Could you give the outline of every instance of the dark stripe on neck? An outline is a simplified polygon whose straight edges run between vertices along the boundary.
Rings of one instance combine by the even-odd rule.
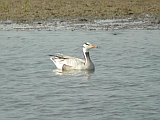
[[[85,52],[86,60],[89,61],[90,61],[90,57],[89,52]]]
[[[86,56],[90,57],[89,56],[89,52],[85,52]]]

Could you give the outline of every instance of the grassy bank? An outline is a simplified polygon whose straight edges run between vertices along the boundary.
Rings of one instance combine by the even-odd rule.
[[[119,18],[123,18],[133,16],[135,17],[140,16],[146,14],[154,15],[156,17],[160,17],[160,0],[0,0],[0,20],[30,21],[45,20],[49,19],[50,18],[59,18],[66,19],[75,18],[96,19],[102,19]]]

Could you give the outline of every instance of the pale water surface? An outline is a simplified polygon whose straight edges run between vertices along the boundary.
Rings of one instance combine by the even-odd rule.
[[[79,120],[160,120],[160,30],[135,30],[101,31],[85,31],[81,30],[71,31],[70,30],[48,31],[44,30],[40,31],[0,31],[0,79],[0,119],[3,120]],[[49,58],[49,55],[55,53],[61,53],[72,56],[83,58],[82,51],[82,44],[88,41],[99,47],[90,51],[91,58],[95,65],[96,69],[94,72],[84,71],[78,71],[62,72],[58,70]]]

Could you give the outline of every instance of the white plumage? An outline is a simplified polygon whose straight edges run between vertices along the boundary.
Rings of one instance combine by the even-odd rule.
[[[95,46],[87,42],[87,44],[86,42],[83,46],[83,51],[85,59],[86,60],[84,60],[77,58],[69,56],[66,56],[62,54],[56,54],[56,56],[52,57],[50,57],[50,58],[54,63],[58,69],[67,70],[75,69],[84,70],[91,70],[95,69],[94,65],[90,58],[89,54],[89,50],[92,48],[97,48],[97,46]]]

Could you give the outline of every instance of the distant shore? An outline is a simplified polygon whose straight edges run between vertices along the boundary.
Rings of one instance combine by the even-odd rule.
[[[76,22],[80,21],[81,22],[90,21],[100,19],[115,19],[130,18],[135,19],[142,18],[147,15],[152,16],[153,20],[156,20],[159,24],[160,20],[160,1],[158,0],[0,0],[0,20],[2,21],[11,20],[18,23],[29,23],[37,21],[47,21],[51,19],[60,19],[66,21],[72,21],[76,19],[78,20]]]

